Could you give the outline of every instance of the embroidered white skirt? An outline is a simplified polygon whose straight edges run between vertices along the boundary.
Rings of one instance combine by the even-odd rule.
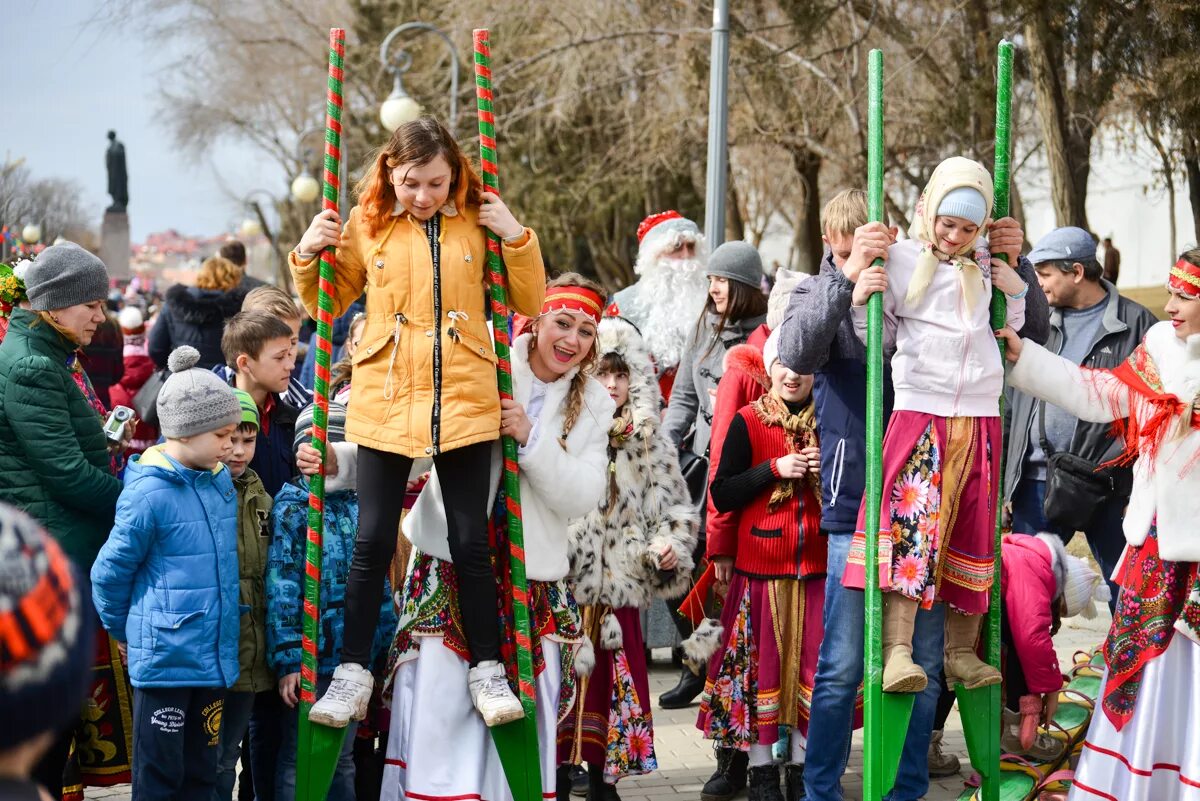
[[[1070,797],[1071,801],[1200,801],[1200,645],[1176,631],[1166,651],[1146,664],[1132,719],[1118,732],[1098,705],[1090,726]]]
[[[422,637],[417,656],[398,665],[394,681],[390,730],[381,801],[510,801],[513,797],[487,727],[473,706],[468,689],[468,664],[444,645],[441,636]],[[560,643],[543,636],[541,644],[545,657],[545,668],[536,678],[538,730],[543,799],[555,798],[557,716],[561,689]]]

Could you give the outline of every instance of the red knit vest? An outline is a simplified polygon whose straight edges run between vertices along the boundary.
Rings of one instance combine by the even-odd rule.
[[[820,530],[820,505],[810,483],[804,482],[802,492],[772,511],[768,511],[768,503],[776,484],[767,487],[739,513],[736,554],[734,566],[740,574],[759,579],[803,579],[825,575],[827,567],[827,538]],[[781,426],[768,426],[761,421],[751,405],[739,410],[748,431],[752,455],[751,464],[756,465],[788,454],[786,433]]]

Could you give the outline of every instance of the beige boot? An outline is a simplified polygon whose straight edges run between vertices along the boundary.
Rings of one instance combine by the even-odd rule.
[[[919,603],[894,592],[886,592],[883,601],[882,653],[883,659],[883,691],[895,693],[920,693],[926,688],[928,679],[924,671],[912,661],[912,640]]]
[[[953,688],[956,683],[962,683],[966,689],[975,689],[1000,683],[1002,678],[1000,672],[978,658],[975,651],[982,615],[966,615],[948,608],[946,612],[944,673],[948,687]]]

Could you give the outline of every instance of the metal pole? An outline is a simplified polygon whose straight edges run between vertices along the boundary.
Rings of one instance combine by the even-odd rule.
[[[727,90],[729,47],[728,43],[729,27],[728,0],[714,0],[710,74],[709,121],[705,205],[705,235],[711,248],[715,248],[724,242],[725,224],[725,207],[728,157],[727,148]]]

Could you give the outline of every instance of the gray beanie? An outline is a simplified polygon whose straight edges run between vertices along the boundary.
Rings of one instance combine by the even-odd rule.
[[[763,268],[761,258],[756,248],[745,241],[730,241],[719,246],[710,256],[705,273],[709,276],[714,276],[736,281],[760,290],[763,276]]]
[[[168,364],[171,374],[164,383],[157,398],[156,406],[162,435],[170,439],[178,439],[214,431],[228,425],[241,423],[242,417],[240,402],[233,389],[213,372],[195,368],[200,356],[195,348],[186,345],[177,348],[170,353]]]
[[[47,247],[29,267],[24,278],[31,308],[36,311],[51,311],[105,299],[109,289],[109,277],[104,264],[98,257],[73,242],[64,242]]]

